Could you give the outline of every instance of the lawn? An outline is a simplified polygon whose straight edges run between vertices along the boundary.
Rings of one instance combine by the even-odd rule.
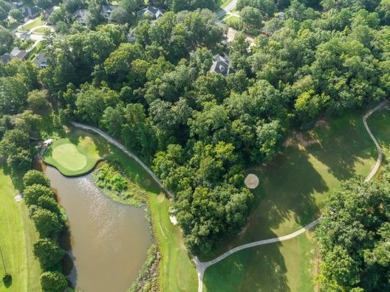
[[[239,236],[224,239],[212,255],[204,257],[210,259],[233,247],[252,241],[284,235],[297,230],[319,216],[327,193],[338,188],[342,181],[356,175],[367,176],[377,157],[377,152],[362,123],[363,112],[355,112],[336,118],[329,124],[325,123],[320,127],[303,135],[303,139],[296,136],[290,142],[286,150],[266,166],[249,169],[260,177],[260,186],[254,191],[256,202],[247,226]],[[306,234],[282,243],[249,249],[233,255],[205,271],[205,285],[210,292],[218,288],[225,291],[313,291],[313,270],[315,266],[315,243],[311,235]],[[386,152],[390,155],[390,110],[382,110],[373,114],[367,122]]]
[[[204,278],[204,292],[222,291],[226,292],[241,291],[314,291],[314,286],[313,275],[316,271],[315,259],[316,257],[316,247],[312,232],[308,232],[291,240],[275,244],[266,245],[244,250],[234,254],[206,270]]]
[[[22,202],[16,202],[14,198],[17,193],[12,184],[10,177],[4,174],[2,169],[0,169],[0,243],[4,259],[7,272],[12,275],[12,284],[5,288],[2,278],[4,274],[4,268],[0,261],[0,291],[13,291],[17,292],[30,291],[40,291],[39,277],[41,272],[38,261],[34,258],[32,250],[33,242],[39,238],[29,218],[27,209]]]
[[[44,152],[44,162],[55,167],[64,175],[69,176],[78,176],[90,172],[95,166],[98,161],[102,159],[101,153],[98,149],[92,137],[84,134],[80,136],[74,133],[73,133],[71,137],[57,140]]]
[[[47,27],[41,27],[36,29],[35,28],[34,33],[41,34],[50,33],[51,31],[51,29]]]
[[[170,202],[166,199],[164,195],[149,194],[149,206],[151,210],[154,230],[155,234],[157,237],[162,258],[160,264],[159,281],[160,287],[160,291],[172,292],[185,291],[197,291],[197,275],[195,267],[189,258],[183,242],[181,230],[170,222],[168,210],[169,210]],[[217,291],[224,291],[222,290],[214,290]]]
[[[40,17],[39,17],[34,20],[23,26],[21,28],[22,31],[29,31],[34,28],[39,26],[44,25],[45,21]]]

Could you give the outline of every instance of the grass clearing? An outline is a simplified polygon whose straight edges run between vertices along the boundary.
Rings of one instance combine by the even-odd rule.
[[[10,177],[4,174],[2,169],[0,169],[0,243],[2,250],[7,271],[12,277],[12,282],[10,286],[6,287],[1,279],[4,274],[4,268],[0,261],[0,291],[13,291],[17,292],[32,291],[41,291],[39,280],[41,270],[38,262],[34,257],[32,249],[33,245],[38,236],[32,223],[28,217],[28,212],[23,202],[16,202],[14,197],[17,193],[12,184]]]
[[[49,164],[57,168],[63,175],[70,176],[75,176],[87,173],[93,169],[98,161],[102,159],[100,152],[92,137],[88,135],[83,135],[79,136],[74,132],[70,137],[57,140],[44,152],[44,161]]]
[[[50,33],[51,31],[51,29],[47,27],[40,27],[36,29],[35,28],[34,33],[41,34]]]
[[[241,291],[314,291],[313,273],[315,273],[315,259],[316,251],[315,242],[311,231],[293,239],[279,243],[261,246],[244,250],[234,254],[206,270],[204,278],[204,291],[222,291],[226,292]]]

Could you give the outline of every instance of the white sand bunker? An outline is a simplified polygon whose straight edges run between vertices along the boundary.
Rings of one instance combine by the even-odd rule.
[[[259,184],[259,179],[256,175],[252,174],[248,174],[244,181],[245,184],[247,188],[251,189],[255,189]]]
[[[17,194],[14,198],[16,202],[20,202],[22,199],[22,195],[21,194]]]
[[[177,225],[178,223],[176,216],[172,215],[169,216],[171,222],[173,225]]]

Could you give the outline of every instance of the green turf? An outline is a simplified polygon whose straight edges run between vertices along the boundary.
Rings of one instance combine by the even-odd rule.
[[[4,274],[4,268],[0,258],[0,291],[13,291],[17,292],[32,291],[40,291],[39,277],[41,272],[39,264],[33,255],[32,250],[33,243],[38,237],[34,228],[28,217],[28,213],[27,209],[22,202],[16,202],[14,197],[17,193],[13,186],[9,176],[4,175],[3,170],[0,169],[0,243],[4,257],[6,271],[12,275],[12,282],[9,287],[5,287],[2,278]]]
[[[312,233],[310,232],[288,241],[274,244],[266,245],[244,250],[234,254],[207,269],[204,276],[204,291],[214,292],[215,291],[233,292],[238,291],[314,291],[314,283],[312,275],[316,272],[315,269],[316,248]]]
[[[66,138],[57,140],[44,152],[44,161],[49,164],[55,167],[63,174],[69,176],[73,176],[82,175],[91,171],[102,157],[99,155],[99,151],[93,139],[88,135],[84,135],[76,137]]]
[[[168,212],[170,204],[164,195],[157,195],[151,194],[149,197],[149,206],[151,210],[155,234],[157,237],[162,258],[160,263],[159,282],[160,291],[171,292],[175,292],[184,291],[188,292],[193,291],[197,291],[197,275],[195,267],[189,258],[182,239],[182,234],[180,229],[172,225],[170,221]]]
[[[29,31],[34,28],[42,25],[45,23],[42,19],[41,17],[38,18],[28,24],[21,27],[22,30],[25,31]]]
[[[45,27],[41,27],[36,29],[35,28],[34,33],[41,34],[49,33],[51,32],[50,28]]]

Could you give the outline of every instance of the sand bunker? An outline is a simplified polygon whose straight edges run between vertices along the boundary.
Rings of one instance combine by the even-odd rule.
[[[247,188],[251,189],[255,189],[259,184],[259,179],[256,175],[252,174],[248,174],[244,181],[245,184]]]

